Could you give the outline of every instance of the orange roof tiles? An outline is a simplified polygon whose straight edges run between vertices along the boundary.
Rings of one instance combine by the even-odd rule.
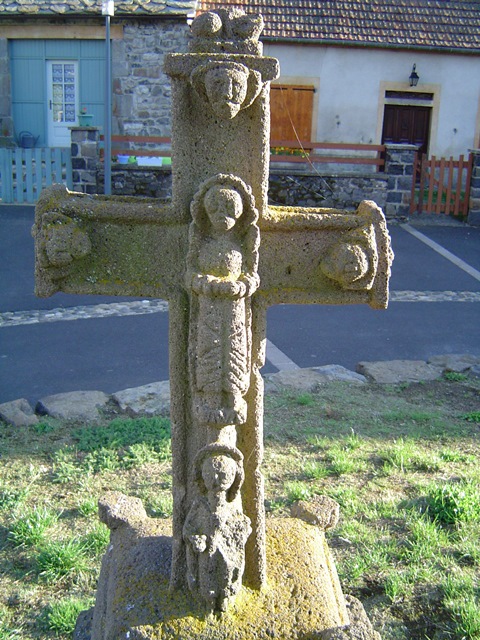
[[[203,11],[230,6],[243,8],[247,13],[257,12],[262,14],[266,24],[262,39],[301,40],[308,42],[322,42],[371,46],[448,49],[475,52],[480,52],[480,0],[474,0],[219,0],[199,0],[199,10]]]

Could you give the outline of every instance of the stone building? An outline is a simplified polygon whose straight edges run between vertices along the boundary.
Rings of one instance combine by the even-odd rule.
[[[294,140],[296,134],[304,141],[362,144],[415,144],[430,156],[457,156],[480,146],[480,0],[331,0],[323,2],[310,0],[199,0],[199,12],[224,6],[238,7],[248,12],[259,12],[264,16],[265,28],[262,37],[265,53],[280,60],[281,75],[272,87],[272,140]]]
[[[53,0],[14,0],[0,3],[0,146],[13,146],[70,147],[70,127],[85,124],[103,127],[105,92],[105,20],[102,16],[102,0],[68,0],[64,2]],[[193,16],[196,0],[115,0],[115,16],[111,19],[113,95],[113,133],[139,135],[170,135],[170,85],[162,69],[163,57],[168,52],[185,50],[189,32],[188,21]]]

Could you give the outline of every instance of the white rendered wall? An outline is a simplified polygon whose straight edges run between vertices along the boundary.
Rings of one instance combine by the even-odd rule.
[[[416,91],[435,93],[431,125],[429,154],[439,156],[457,156],[479,146],[480,124],[480,56],[443,54],[422,52],[307,45],[265,44],[264,54],[279,58],[281,71],[279,83],[314,84],[317,88],[312,137],[315,141],[380,144],[381,140],[385,90],[409,91],[408,78],[415,62],[420,79]]]

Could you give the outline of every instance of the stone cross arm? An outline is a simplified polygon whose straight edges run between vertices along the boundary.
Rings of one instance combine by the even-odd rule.
[[[77,294],[95,294],[169,298],[184,287],[185,278],[189,219],[177,214],[171,204],[160,204],[155,200],[115,197],[107,199],[68,192],[63,186],[57,185],[44,191],[38,204],[33,232],[36,243],[36,294],[46,298],[58,291]],[[260,233],[259,266],[260,286],[256,295],[261,298],[266,306],[279,303],[314,303],[333,304],[366,303],[375,308],[386,308],[388,296],[388,281],[391,258],[388,234],[383,216],[373,202],[362,202],[356,212],[284,207],[268,207],[259,222]]]

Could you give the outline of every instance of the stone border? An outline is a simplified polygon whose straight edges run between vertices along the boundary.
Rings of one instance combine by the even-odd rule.
[[[57,394],[40,399],[33,408],[27,400],[23,398],[0,404],[0,420],[15,427],[23,427],[37,424],[44,415],[64,420],[87,422],[98,422],[104,419],[105,413],[112,412],[132,417],[157,415],[168,416],[170,409],[170,389],[168,380],[127,389],[109,395],[99,391],[79,391]],[[309,393],[317,391],[326,383],[336,381],[357,384],[377,383],[382,384],[395,384],[433,380],[441,378],[447,372],[463,373],[480,378],[480,355],[462,354],[447,354],[430,357],[427,361],[413,360],[395,360],[357,363],[357,373],[338,365],[332,365],[279,372],[265,375],[265,392],[276,393],[286,389],[300,393]]]

